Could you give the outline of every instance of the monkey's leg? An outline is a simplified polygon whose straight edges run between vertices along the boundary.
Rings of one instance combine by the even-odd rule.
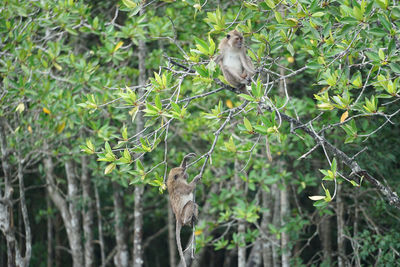
[[[223,74],[225,78],[233,87],[238,88],[240,86],[243,79],[243,78],[239,77],[241,76],[233,72],[229,71],[229,69],[224,67],[222,69]]]
[[[183,207],[181,215],[183,225],[191,225],[193,221],[193,219],[197,220],[198,210],[197,204],[192,201],[188,201],[184,207]]]

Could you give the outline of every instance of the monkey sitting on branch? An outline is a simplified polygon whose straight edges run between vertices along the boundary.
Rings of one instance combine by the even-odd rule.
[[[215,62],[219,64],[222,71],[224,77],[229,84],[243,92],[248,94],[246,86],[250,81],[255,72],[254,66],[249,56],[246,55],[246,50],[242,33],[236,30],[231,30],[221,41],[218,48],[220,52],[215,58]]]
[[[196,156],[193,152],[184,157],[180,166],[172,169],[169,174],[167,182],[167,189],[168,189],[171,206],[176,218],[176,240],[179,253],[182,262],[184,267],[186,267],[186,263],[184,257],[182,249],[180,234],[182,226],[187,225],[193,226],[197,220],[198,214],[198,207],[196,203],[194,203],[193,192],[198,182],[200,181],[201,177],[197,175],[189,184],[187,181],[188,175],[186,172],[187,159]]]

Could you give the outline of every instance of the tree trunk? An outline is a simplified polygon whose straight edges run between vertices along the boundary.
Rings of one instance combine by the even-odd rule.
[[[88,168],[87,156],[82,156],[81,159],[81,179],[84,208],[82,212],[83,227],[84,235],[84,251],[85,267],[90,267],[94,265],[94,255],[93,232],[93,209],[94,209],[93,205],[92,188]]]
[[[14,190],[12,187],[11,178],[11,168],[9,164],[9,159],[10,151],[7,144],[6,135],[6,122],[4,118],[0,118],[0,144],[1,158],[4,177],[4,191],[0,186],[0,229],[3,233],[5,237],[7,245],[7,258],[8,266],[27,266],[28,263],[21,255],[17,240],[15,234],[13,212],[13,201],[12,197]],[[20,191],[22,185],[22,192],[19,193],[22,199],[23,196],[23,201],[21,200],[21,206],[24,206],[25,210],[27,217],[23,187],[22,166],[20,160],[18,163],[18,177],[20,184]],[[27,222],[26,229],[29,228],[29,240],[30,238],[30,233],[29,222]],[[24,222],[28,219],[24,217]],[[30,250],[29,252],[29,258],[30,256]]]
[[[78,203],[80,197],[78,189],[78,182],[75,171],[75,164],[73,160],[67,160],[65,163],[65,167],[68,185],[68,199],[70,203],[69,205],[70,223],[70,229],[68,235],[72,236],[70,243],[71,247],[71,252],[77,263],[79,262],[79,266],[83,266],[83,248],[81,238],[81,224],[80,215],[78,207]]]
[[[122,267],[128,267],[129,256],[128,247],[126,236],[125,225],[123,218],[124,207],[124,203],[123,198],[121,194],[121,188],[116,182],[112,182],[113,190],[114,211],[115,217],[115,232],[117,247],[117,251],[114,257],[114,262],[115,266]]]
[[[262,256],[262,242],[261,238],[258,238],[254,243],[254,244],[249,255],[246,265],[246,267],[259,267],[261,266]]]
[[[322,243],[323,251],[323,259],[325,263],[329,265],[331,262],[332,248],[331,243],[332,245],[331,236],[331,227],[330,218],[326,215],[325,214],[321,221],[320,226],[320,235]]]
[[[54,260],[54,250],[53,231],[53,221],[52,216],[51,214],[47,214],[47,267],[53,267],[54,265],[53,258]],[[47,209],[48,211],[51,210],[51,201],[48,193],[46,190],[46,199]]]
[[[31,256],[31,246],[32,240],[31,231],[26,203],[25,194],[25,190],[23,172],[22,161],[23,161],[20,155],[20,152],[18,152],[18,173],[20,200],[21,209],[23,222],[24,222],[25,236],[25,255],[22,260],[20,264],[21,267],[25,266],[29,266],[29,264]]]
[[[271,211],[273,207],[271,199],[272,197],[271,193],[267,193],[266,191],[262,191],[262,204],[263,208],[267,208],[268,210],[263,212],[263,215],[261,223],[261,228],[264,232],[265,233],[269,233],[268,225],[272,223],[272,216]],[[262,248],[263,266],[266,267],[272,266],[273,261],[272,258],[272,246],[271,242],[264,240],[262,243]],[[269,237],[273,238],[272,236]]]
[[[96,186],[94,188],[95,193],[96,205],[96,211],[98,223],[98,230],[99,242],[101,258],[101,266],[104,267],[105,265],[105,249],[104,244],[103,229],[102,222],[101,205],[98,190]]]
[[[136,185],[134,191],[134,224],[133,247],[133,267],[141,267],[143,264],[143,249],[142,245],[143,231],[143,204],[142,197],[144,190],[144,185]],[[144,85],[146,81],[146,69],[145,65],[146,51],[146,45],[144,40],[140,39],[138,45],[139,77],[138,81],[139,85]],[[141,112],[138,112],[136,119],[136,134],[140,133],[143,129],[143,116]],[[140,11],[140,15],[144,15],[145,11],[144,6],[146,2],[145,0],[141,2],[143,6]],[[139,89],[139,98],[143,93],[143,89]]]
[[[245,225],[245,221],[241,220],[238,220],[238,234],[239,238],[238,251],[238,267],[245,267],[246,263],[246,253],[245,232],[246,230]],[[234,168],[235,169],[234,174],[235,184],[236,190],[241,191],[242,189],[242,181],[239,176],[239,163],[237,157],[235,157]]]
[[[342,185],[338,183],[337,188],[336,202],[337,214],[337,235],[338,255],[338,267],[344,267],[345,265],[345,259],[344,234],[344,226],[343,209],[344,209],[342,197]]]
[[[285,227],[286,221],[289,216],[290,205],[289,204],[289,198],[287,190],[286,182],[284,182],[284,187],[281,191],[280,189],[281,209],[281,227]],[[289,267],[290,265],[290,259],[289,238],[289,234],[286,232],[282,232],[281,238],[282,252],[282,266],[285,267]]]
[[[174,214],[173,214],[169,199],[168,197],[168,235],[169,255],[169,260],[170,266],[176,266],[176,258],[175,231],[175,223]]]
[[[279,229],[280,227],[280,191],[277,185],[273,184],[271,188],[271,193],[273,194],[274,198],[274,202],[273,215],[272,222],[275,227]],[[280,266],[280,260],[277,246],[272,246],[272,258],[273,266]],[[272,234],[272,239],[275,243],[279,243],[279,240],[277,239],[275,233],[273,236]]]
[[[71,163],[66,163],[65,168],[67,172],[68,192],[68,197],[72,203],[69,208],[67,203],[60,193],[56,185],[53,172],[54,168],[53,162],[51,156],[44,157],[44,166],[46,175],[47,189],[48,193],[54,204],[60,212],[62,218],[64,223],[71,252],[73,267],[79,267],[83,266],[83,249],[81,241],[81,231],[79,221],[79,217],[76,208],[76,203],[77,186],[74,175],[72,174]],[[45,150],[49,151],[48,145],[45,143]],[[72,211],[73,215],[70,215]]]

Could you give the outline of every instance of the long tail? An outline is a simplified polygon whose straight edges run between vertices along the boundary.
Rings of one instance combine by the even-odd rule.
[[[183,267],[187,267],[185,259],[183,254],[180,235],[181,229],[181,227],[180,222],[179,224],[177,220],[176,222],[176,240],[179,253]]]

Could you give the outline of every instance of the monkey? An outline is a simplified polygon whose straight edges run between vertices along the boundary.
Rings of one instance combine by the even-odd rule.
[[[180,234],[182,226],[187,225],[193,226],[193,224],[197,221],[198,213],[198,206],[193,200],[193,192],[197,184],[201,178],[198,174],[190,183],[187,182],[188,176],[186,172],[187,159],[196,155],[194,153],[190,153],[184,157],[180,166],[172,169],[169,173],[167,183],[167,187],[169,194],[170,203],[176,219],[176,240],[179,253],[182,262],[184,267],[186,267],[186,263],[184,257],[182,249]]]
[[[219,64],[223,74],[224,78],[234,87],[248,94],[246,87],[255,71],[254,66],[249,56],[246,55],[246,50],[242,33],[236,30],[232,30],[220,42],[218,47],[220,52],[215,58],[215,62]]]

